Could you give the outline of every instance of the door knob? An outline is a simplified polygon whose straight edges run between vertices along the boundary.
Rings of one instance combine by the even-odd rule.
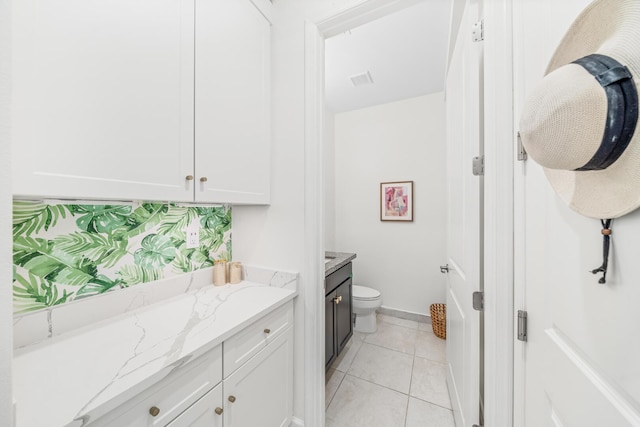
[[[447,263],[446,265],[442,266],[440,266],[440,269],[441,273],[445,274],[449,272],[449,267]]]

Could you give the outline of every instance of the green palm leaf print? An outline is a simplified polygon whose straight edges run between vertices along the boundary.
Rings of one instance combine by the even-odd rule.
[[[32,274],[54,282],[75,286],[83,285],[89,282],[96,272],[96,266],[90,259],[72,255],[65,252],[57,248],[51,242],[41,238],[19,237],[14,239],[13,252],[14,263],[30,271]]]
[[[181,240],[186,240],[186,235],[185,230],[192,222],[194,220],[198,218],[198,213],[195,207],[186,207],[170,205],[167,213],[162,219],[160,226],[158,228],[158,233],[167,236],[172,236]]]
[[[125,237],[130,238],[141,234],[149,230],[161,222],[165,215],[168,209],[167,204],[161,204],[145,203],[133,210],[133,211],[129,217],[125,226],[115,231],[113,236],[118,236],[122,233]]]
[[[95,233],[108,233],[126,224],[132,209],[131,206],[121,205],[68,205],[72,213],[80,215],[76,222],[77,226],[82,230]]]
[[[168,237],[156,234],[150,234],[143,239],[141,243],[141,248],[135,251],[134,256],[134,260],[135,264],[144,267],[158,268],[163,266],[172,262],[176,255],[176,250],[174,242],[170,239]]]
[[[59,217],[66,218],[66,212],[63,205],[48,205],[38,201],[31,201],[15,200],[13,203],[13,234],[14,238],[20,236],[29,236],[42,230],[47,230],[51,227],[55,227]]]
[[[140,266],[141,265],[124,265],[116,274],[120,277],[122,285],[125,287],[141,283],[145,283],[164,278],[162,270]]]
[[[83,256],[91,260],[97,265],[101,265],[105,268],[111,268],[121,259],[128,254],[126,240],[116,240],[112,235],[84,232],[76,232],[66,235],[60,235],[53,239],[53,243],[59,248],[69,254],[79,256]]]
[[[21,313],[33,311],[64,303],[70,295],[64,289],[61,296],[58,289],[54,284],[47,280],[28,273],[28,279],[17,273],[13,286],[13,292],[14,298],[18,303],[14,309],[14,313]]]
[[[231,210],[223,207],[197,207],[197,212],[200,217],[201,226],[206,229],[211,229],[215,230],[219,233],[223,233],[231,229]]]
[[[76,294],[78,297],[82,297],[99,294],[106,292],[116,287],[118,287],[123,283],[121,279],[113,280],[101,274],[100,274],[95,277],[88,283],[81,287]]]

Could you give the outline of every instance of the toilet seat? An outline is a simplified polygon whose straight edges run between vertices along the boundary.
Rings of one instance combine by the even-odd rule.
[[[379,299],[381,295],[379,291],[365,286],[353,285],[352,288],[352,298],[363,301],[369,301]]]

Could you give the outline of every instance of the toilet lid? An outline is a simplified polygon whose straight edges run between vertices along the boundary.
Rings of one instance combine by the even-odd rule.
[[[363,286],[353,285],[352,288],[352,294],[353,298],[363,300],[367,300],[376,299],[380,297],[380,292],[374,289],[367,287]]]

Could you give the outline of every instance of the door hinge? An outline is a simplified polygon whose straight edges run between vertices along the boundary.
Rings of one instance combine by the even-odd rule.
[[[527,339],[527,311],[522,310],[518,310],[517,315],[518,316],[517,339],[526,343]]]
[[[475,42],[479,42],[484,40],[484,27],[483,20],[479,20],[481,21],[478,21],[472,25],[472,41]]]
[[[484,293],[481,291],[475,291],[477,292],[473,292],[472,299],[472,303],[473,309],[479,311],[483,311],[484,307]]]
[[[517,134],[517,160],[520,161],[526,161],[528,157],[527,153],[523,145],[520,133],[519,131]]]
[[[477,176],[484,175],[485,170],[484,161],[484,156],[477,156],[479,157],[474,157],[472,161],[472,172],[474,176]]]

